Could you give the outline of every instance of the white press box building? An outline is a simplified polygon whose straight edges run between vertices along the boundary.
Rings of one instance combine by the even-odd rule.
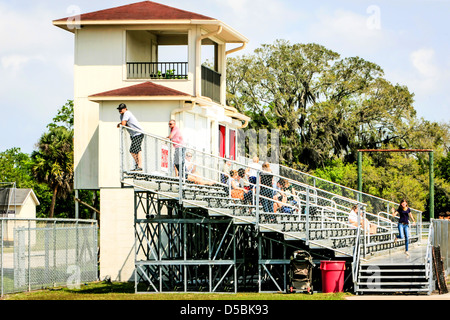
[[[53,24],[73,34],[75,43],[74,64],[74,140],[75,190],[87,189],[100,191],[100,279],[109,274],[113,280],[126,281],[131,279],[134,269],[134,223],[133,219],[134,203],[133,189],[121,188],[119,132],[117,125],[120,117],[116,107],[121,103],[125,103],[139,121],[144,131],[164,137],[169,135],[168,122],[174,118],[182,132],[186,144],[208,153],[237,159],[237,129],[245,127],[250,119],[233,108],[226,105],[226,56],[245,47],[248,39],[226,24],[216,19],[149,1],[144,1],[127,5],[55,20]],[[209,67],[202,65],[207,55]]]

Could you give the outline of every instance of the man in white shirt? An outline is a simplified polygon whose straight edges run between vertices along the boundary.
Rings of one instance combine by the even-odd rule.
[[[142,171],[142,162],[141,147],[144,136],[142,132],[141,133],[142,129],[139,123],[135,116],[130,112],[132,111],[127,110],[127,106],[122,102],[117,109],[119,110],[121,122],[117,125],[118,129],[121,125],[129,127],[127,129],[130,135],[131,141],[132,141],[131,146],[129,150],[135,162],[135,166],[134,171]]]
[[[253,156],[253,161],[249,166],[250,170],[249,175],[249,182],[253,184],[256,184],[257,171],[259,170],[260,172],[262,169],[262,167],[260,163],[259,162],[259,157],[255,156],[254,158]]]

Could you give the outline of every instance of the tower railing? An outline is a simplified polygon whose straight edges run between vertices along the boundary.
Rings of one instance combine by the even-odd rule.
[[[188,79],[188,62],[127,62],[127,71],[128,79]]]

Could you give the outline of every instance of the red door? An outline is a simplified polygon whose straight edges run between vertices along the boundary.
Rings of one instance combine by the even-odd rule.
[[[226,153],[226,130],[225,126],[221,125],[219,125],[219,154],[221,158],[225,157]]]

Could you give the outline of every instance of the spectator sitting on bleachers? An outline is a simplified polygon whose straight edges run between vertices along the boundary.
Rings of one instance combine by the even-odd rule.
[[[292,213],[292,208],[285,204],[288,204],[288,195],[286,192],[287,188],[287,181],[283,179],[280,179],[277,183],[277,191],[274,197],[275,202],[274,203],[274,212],[277,212],[279,209],[281,213]]]
[[[358,216],[357,214],[358,208],[355,204],[355,206],[353,206],[349,214],[348,220],[349,218],[349,223],[356,227],[358,227]]]
[[[370,223],[367,218],[365,220],[362,211],[360,214],[361,228],[367,232],[368,230],[370,234],[375,234],[377,229],[377,228],[376,224]],[[358,227],[358,214],[359,210],[357,206],[356,205],[352,207],[352,209],[349,214],[349,223],[356,227]]]
[[[231,197],[237,199],[244,200],[244,193],[245,195],[248,191],[244,188],[240,187],[239,182],[239,178],[238,171],[236,170],[232,170],[230,171],[231,183]]]
[[[185,175],[187,180],[200,185],[214,185],[214,181],[208,181],[204,180],[196,174],[196,166],[192,160],[192,154],[189,152],[187,152],[185,158],[186,156],[185,167]]]
[[[245,169],[244,168],[240,168],[237,172],[238,172],[239,180],[239,186],[244,189],[247,190],[247,193],[244,193],[244,202],[249,203],[253,204],[253,195],[254,185],[253,185],[249,182],[249,178],[248,173],[250,169],[249,168]]]

